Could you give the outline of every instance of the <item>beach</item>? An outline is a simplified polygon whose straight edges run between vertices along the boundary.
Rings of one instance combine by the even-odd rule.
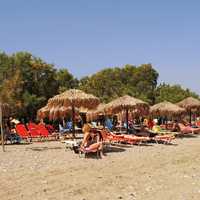
[[[65,144],[60,142],[43,142],[26,145],[6,145],[6,153],[0,152],[0,200],[19,200],[23,199],[28,200],[89,200],[117,199],[132,200],[191,200],[200,200],[200,159],[199,155],[200,149],[200,136],[194,137],[173,140],[173,145],[153,144],[138,146],[117,145],[107,148],[105,159],[96,159],[95,157],[87,158],[80,158],[79,155],[65,149]]]

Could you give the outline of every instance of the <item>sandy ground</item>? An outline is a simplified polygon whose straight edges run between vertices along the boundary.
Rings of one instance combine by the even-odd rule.
[[[105,159],[86,158],[79,158],[79,156],[70,151],[66,151],[64,143],[58,142],[52,142],[36,143],[28,145],[10,145],[6,146],[6,153],[0,152],[0,199],[3,200],[62,200],[102,200],[106,199],[143,200],[200,200],[200,137],[195,138],[176,139],[173,145],[154,144],[147,146],[130,146],[132,147],[116,146],[112,147],[107,153]]]

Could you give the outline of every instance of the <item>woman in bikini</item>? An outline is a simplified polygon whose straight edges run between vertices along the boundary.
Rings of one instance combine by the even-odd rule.
[[[82,132],[83,130],[84,136],[83,140],[81,144],[81,150],[85,152],[95,152],[99,151],[102,152],[103,147],[102,138],[99,132],[94,130],[93,131],[91,125],[87,124],[86,123],[83,127]]]

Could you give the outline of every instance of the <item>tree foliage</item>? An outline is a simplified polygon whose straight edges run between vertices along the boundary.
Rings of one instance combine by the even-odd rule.
[[[59,93],[61,93],[65,91],[66,90],[74,88],[77,88],[78,86],[79,81],[75,78],[74,78],[72,74],[69,73],[67,69],[61,69],[57,72],[56,77],[56,79],[58,83],[59,87]]]
[[[116,98],[127,94],[144,100],[152,104],[166,100],[173,102],[178,102],[186,97],[191,96],[198,98],[198,95],[192,92],[188,89],[184,89],[179,85],[160,84],[157,88],[157,83],[159,74],[152,66],[151,64],[145,64],[138,66],[130,65],[126,65],[123,67],[107,68],[96,73],[90,76],[83,77],[82,79],[78,80],[66,69],[57,68],[53,65],[47,63],[40,58],[34,56],[27,52],[19,52],[15,54],[9,55],[3,52],[0,52],[0,99],[5,102],[9,103],[12,109],[14,116],[20,118],[24,117],[35,118],[36,111],[47,103],[47,100],[51,97],[68,89],[75,88],[81,89],[88,93],[91,93],[100,98],[104,102],[108,102]]]
[[[14,115],[20,118],[25,116],[30,118],[34,118],[37,110],[45,104],[49,98],[59,93],[60,88],[65,86],[72,87],[75,85],[76,81],[70,73],[66,70],[59,70],[57,71],[54,65],[46,63],[41,59],[33,56],[29,53],[25,52],[20,52],[9,56],[4,53],[0,53],[0,92],[1,98],[4,102],[8,102],[13,109]]]
[[[155,93],[156,103],[157,103],[161,102],[165,100],[169,101],[173,103],[176,103],[188,97],[200,98],[199,97],[196,93],[195,93],[191,91],[188,89],[184,89],[179,85],[171,85],[164,83],[162,84],[160,84],[156,89]]]
[[[80,80],[80,88],[85,91],[93,94],[100,98],[104,101],[107,102],[117,97],[122,96],[127,94],[142,99],[151,103],[155,102],[154,101],[154,91],[157,84],[158,74],[153,68],[150,64],[145,64],[137,67],[132,65],[126,65],[122,68],[117,67],[113,68],[108,68],[98,72],[90,77],[85,77]]]

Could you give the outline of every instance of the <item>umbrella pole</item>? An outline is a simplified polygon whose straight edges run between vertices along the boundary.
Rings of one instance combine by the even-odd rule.
[[[75,109],[73,104],[72,106],[72,130],[73,138],[75,138]]]
[[[128,133],[128,128],[129,130],[128,121],[128,109],[126,109],[126,123],[127,135]]]
[[[1,137],[2,149],[4,153],[5,151],[4,142],[4,138],[3,125],[3,118],[2,114],[3,116],[2,112],[2,108],[0,105],[0,125],[1,133]]]
[[[190,117],[189,122],[191,126],[192,118],[192,113],[191,108],[189,112]]]

